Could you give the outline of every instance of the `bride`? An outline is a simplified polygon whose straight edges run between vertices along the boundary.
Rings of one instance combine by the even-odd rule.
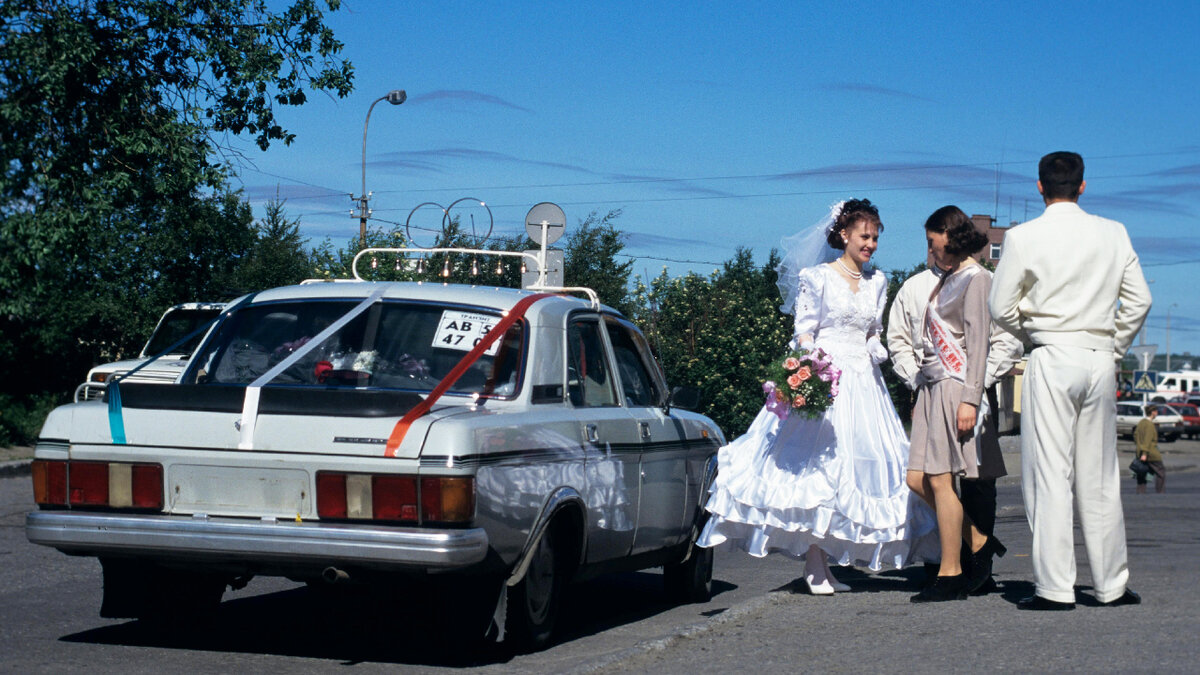
[[[785,258],[779,269],[779,285],[784,301],[781,310],[796,317],[792,349],[822,349],[842,372],[838,392],[831,406],[817,418],[773,412],[778,407],[769,399],[746,433],[718,451],[718,471],[706,508],[711,515],[699,539],[699,546],[735,545],[760,558],[774,551],[805,559],[805,583],[814,595],[850,590],[834,578],[828,564],[865,566],[877,571],[887,564],[900,568],[913,559],[936,555],[936,522],[931,511],[911,493],[905,482],[909,443],[889,397],[878,366],[888,355],[879,338],[888,282],[883,274],[868,267],[883,228],[876,207],[865,199],[837,203],[825,219],[806,232],[784,240]]]

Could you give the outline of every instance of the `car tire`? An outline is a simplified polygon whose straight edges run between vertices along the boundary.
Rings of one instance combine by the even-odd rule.
[[[664,584],[668,597],[675,602],[686,604],[706,602],[711,599],[712,589],[713,549],[698,547],[693,542],[690,546],[690,555],[683,562],[664,565]]]
[[[557,618],[564,582],[564,572],[563,557],[558,545],[554,529],[550,527],[539,541],[523,579],[517,584],[509,588],[506,617],[506,642],[511,642],[512,647],[518,651],[528,652],[543,649],[550,643]]]

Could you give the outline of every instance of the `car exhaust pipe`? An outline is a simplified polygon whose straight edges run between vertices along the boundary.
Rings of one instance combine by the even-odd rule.
[[[342,583],[347,581],[350,579],[350,575],[343,570],[331,566],[323,569],[321,576],[324,581],[330,584]]]

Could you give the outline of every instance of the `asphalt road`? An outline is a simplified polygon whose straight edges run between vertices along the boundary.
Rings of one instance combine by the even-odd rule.
[[[512,656],[501,651],[469,650],[439,627],[439,600],[421,592],[324,594],[284,580],[256,579],[245,589],[227,593],[215,622],[195,631],[173,632],[131,621],[99,618],[100,570],[94,559],[69,557],[24,540],[24,515],[32,506],[27,476],[0,478],[0,561],[6,577],[0,589],[0,671],[160,672],[166,669],[204,673],[253,670],[304,672],[353,668],[357,671],[443,672],[449,669],[489,672],[715,672],[753,669],[896,670],[1191,670],[1200,658],[1197,634],[1200,527],[1200,441],[1165,444],[1169,474],[1167,495],[1134,495],[1132,479],[1123,486],[1133,587],[1144,595],[1143,606],[1102,609],[1090,601],[1086,560],[1080,550],[1080,607],[1072,613],[1028,613],[1015,611],[1014,602],[1032,590],[1028,531],[1015,480],[1002,485],[997,533],[1011,551],[995,566],[1002,593],[961,602],[921,606],[907,602],[923,574],[919,569],[869,575],[847,568],[839,574],[854,590],[828,598],[797,593],[801,565],[777,556],[760,561],[735,552],[717,554],[715,596],[706,604],[678,606],[666,602],[657,571],[618,575],[573,587],[567,599],[559,643],[542,653]]]

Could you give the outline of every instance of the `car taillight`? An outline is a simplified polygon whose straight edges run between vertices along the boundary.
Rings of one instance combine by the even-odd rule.
[[[424,518],[429,521],[450,523],[470,521],[474,512],[474,492],[473,479],[464,477],[422,478],[422,506],[424,510]]]
[[[67,502],[67,461],[34,460],[31,465],[35,504],[42,506],[65,506]]]
[[[417,498],[417,481],[413,476],[374,475],[371,482],[372,494],[373,518],[381,520],[396,520],[404,522],[417,522],[419,517]]]
[[[415,476],[388,474],[348,474],[333,472],[318,472],[316,479],[317,509],[320,518],[328,520],[375,520],[408,523],[463,523],[471,521],[474,514],[474,480],[469,477],[444,477],[419,479]]]
[[[125,508],[161,510],[163,506],[163,493],[162,466],[158,464],[88,461],[35,460],[31,465],[35,502],[40,506],[65,506],[95,508]]]

